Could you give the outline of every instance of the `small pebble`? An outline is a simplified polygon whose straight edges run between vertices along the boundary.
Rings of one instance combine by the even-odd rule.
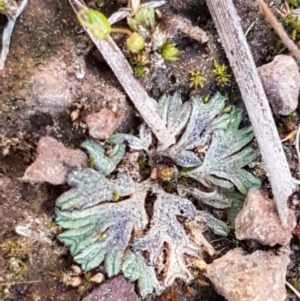
[[[298,66],[295,60],[291,56],[285,55],[277,55],[272,62],[264,65],[258,68],[258,71],[262,81],[266,95],[268,99],[271,104],[275,114],[287,115],[295,111],[298,106],[298,100],[300,85],[300,75]]]
[[[116,128],[116,120],[114,114],[111,110],[107,109],[102,109],[100,112],[91,114],[86,117],[86,121],[88,128],[89,132],[89,136],[95,139],[104,140],[108,139],[114,132]]]
[[[290,240],[292,237],[292,231],[296,225],[296,221],[294,213],[290,208],[288,212],[287,224],[288,224],[287,228],[283,227],[280,221],[276,207],[275,202],[267,197],[267,193],[265,191],[258,189],[250,189],[242,209],[238,214],[235,221],[235,232],[236,236],[239,240],[252,239],[264,245],[274,246],[277,244],[284,245],[289,244]]]
[[[277,209],[274,201],[268,198],[265,192],[259,189],[250,189],[242,209],[237,216],[235,220],[235,234],[238,240],[252,239],[264,245],[275,246],[276,244],[285,245],[289,243],[292,237],[292,231],[296,225],[296,220],[294,212],[290,209],[289,209],[286,228],[283,227],[279,219]]]
[[[96,283],[100,284],[101,283],[105,280],[105,278],[103,274],[101,273],[96,273],[91,279],[90,277],[90,281]]]
[[[37,157],[34,163],[29,166],[26,170],[22,180],[40,183],[47,182],[51,184],[56,185],[64,184],[66,181],[66,177],[70,169],[75,167],[80,168],[87,167],[87,157],[85,153],[79,149],[75,150],[66,147],[55,139],[51,137],[41,137],[38,143],[37,152]]]
[[[71,268],[71,269],[75,275],[79,275],[82,274],[82,271],[80,267],[76,265],[72,265]]]
[[[79,287],[82,283],[82,278],[78,276],[71,277],[68,275],[64,275],[63,279],[63,283],[68,286],[77,287]]]
[[[121,275],[115,277],[108,280],[102,284],[98,286],[90,293],[85,297],[84,297],[82,301],[140,301],[140,299],[135,292],[133,283],[128,281]]]

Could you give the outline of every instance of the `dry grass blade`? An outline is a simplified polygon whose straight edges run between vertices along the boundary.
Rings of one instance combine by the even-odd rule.
[[[154,100],[150,98],[142,86],[135,78],[133,75],[133,70],[121,51],[110,36],[109,39],[109,43],[99,40],[85,27],[86,31],[114,73],[146,123],[160,142],[167,147],[175,143],[175,138],[170,134],[161,118],[158,114],[154,104]],[[70,3],[76,14],[82,9],[87,9],[86,5],[80,0],[69,0]],[[113,45],[113,50],[111,45]]]
[[[217,29],[240,90],[263,158],[269,178],[280,219],[283,225],[287,226],[287,215],[288,211],[287,200],[292,193],[295,186],[289,167],[277,130],[272,114],[268,100],[265,93],[259,76],[248,44],[246,40],[235,8],[232,0],[223,1],[215,0],[207,0],[207,4]]]

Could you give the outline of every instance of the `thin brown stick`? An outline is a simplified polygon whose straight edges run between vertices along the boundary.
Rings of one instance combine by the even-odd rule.
[[[288,211],[287,200],[295,187],[277,130],[272,114],[269,103],[267,99],[259,76],[248,44],[245,37],[237,14],[232,0],[221,1],[219,0],[207,0],[207,4],[217,29],[240,90],[257,140],[269,178],[280,219],[283,225],[287,226],[287,217]]]
[[[284,29],[282,25],[276,18],[269,7],[267,5],[264,0],[257,0],[261,8],[261,9],[269,23],[275,31],[284,44],[294,56],[296,59],[300,61],[300,51],[296,44],[292,41]]]

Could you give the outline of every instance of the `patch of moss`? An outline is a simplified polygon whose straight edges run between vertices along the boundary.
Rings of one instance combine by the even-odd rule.
[[[3,13],[6,7],[5,1],[4,0],[0,0],[0,13]]]
[[[223,65],[225,64],[219,64],[215,59],[214,64],[213,72],[216,78],[216,81],[219,88],[222,88],[226,86],[230,83],[230,78],[227,72],[227,66]]]
[[[166,41],[162,47],[161,50],[161,54],[164,60],[166,61],[173,62],[177,60],[178,59],[179,51],[171,41]]]
[[[203,87],[205,82],[206,82],[206,78],[205,78],[200,70],[198,70],[190,73],[190,87],[193,88]]]
[[[286,0],[287,3],[291,5],[296,6],[300,5],[300,1],[298,0]]]
[[[145,70],[144,66],[140,65],[138,65],[134,67],[134,76],[136,77],[140,77],[144,75],[145,74]]]
[[[295,288],[296,289],[299,291],[300,289],[300,277],[298,276],[299,277],[295,277],[291,280],[292,284]]]
[[[0,249],[4,254],[5,257],[8,258],[16,257],[20,259],[22,259],[26,257],[29,251],[29,243],[27,239],[23,238],[17,238],[19,239],[15,239],[7,240],[3,241],[0,245]]]

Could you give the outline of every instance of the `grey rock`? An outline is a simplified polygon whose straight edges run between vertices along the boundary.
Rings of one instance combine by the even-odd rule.
[[[298,106],[298,100],[300,85],[300,75],[297,63],[291,56],[283,55],[277,55],[272,62],[264,65],[258,68],[258,71],[262,81],[267,97],[271,104],[275,113],[282,115],[287,115],[294,111]]]
[[[30,86],[31,95],[36,105],[39,106],[42,111],[48,111],[49,108],[56,110],[61,111],[70,106],[74,100],[65,82],[60,79],[48,71],[41,71],[33,75]]]
[[[59,52],[56,56],[51,57],[35,69],[33,75],[29,78],[28,85],[24,92],[27,106],[29,111],[49,113],[54,116],[67,109],[75,102],[83,96],[80,90],[81,87],[85,78],[86,70],[85,62],[83,57],[77,55],[75,46],[73,41],[66,39],[63,43],[63,51]]]
[[[292,231],[296,225],[296,219],[293,211],[289,209],[288,218],[288,225],[285,229],[280,222],[276,208],[276,204],[270,199],[267,196],[262,190],[256,189],[251,189],[248,193],[245,203],[236,218],[235,225],[236,229],[235,230],[236,237],[240,240],[248,239],[252,239],[262,244],[272,246],[277,244],[284,245],[289,244],[290,240],[292,237]]]
[[[134,291],[134,284],[127,281],[123,276],[119,275],[117,277],[110,279],[95,289],[88,295],[81,301],[139,301],[140,299]]]
[[[251,254],[244,251],[240,248],[236,248],[220,258],[215,260],[212,264],[208,265],[207,271],[207,275],[215,287],[218,293],[222,295],[229,301],[284,301],[286,297],[285,281],[287,266],[289,262],[288,255],[288,247],[284,247],[278,255],[270,251],[257,251]]]
[[[66,181],[66,177],[70,169],[75,167],[80,168],[87,167],[87,155],[83,151],[79,150],[74,150],[66,147],[61,143],[51,137],[43,137],[38,141],[37,153],[37,157],[34,163],[29,166],[26,170],[22,180],[27,181],[37,182],[39,183],[43,182],[47,182],[51,184],[56,185],[64,184]]]

